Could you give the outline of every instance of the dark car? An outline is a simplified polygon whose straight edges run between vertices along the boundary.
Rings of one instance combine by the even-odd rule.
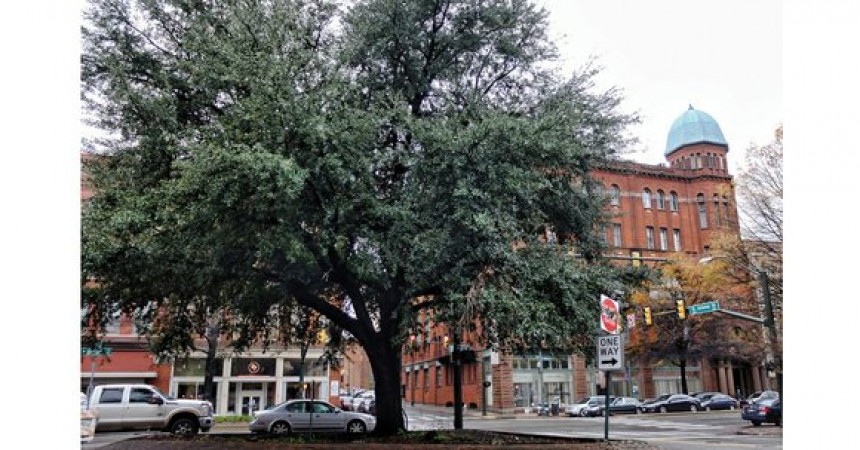
[[[699,400],[689,395],[683,394],[668,394],[659,397],[650,402],[646,402],[639,405],[639,409],[643,412],[658,412],[662,413],[678,411],[687,411],[696,412],[702,409]]]
[[[612,400],[609,407],[610,415],[619,414],[630,414],[641,413],[638,408],[641,403],[639,400],[633,397],[617,397],[613,400]]]
[[[720,393],[710,393],[699,396],[698,399],[699,399],[701,408],[707,411],[716,410],[734,410],[738,407],[737,400],[728,395]]]
[[[781,401],[779,397],[755,401],[745,406],[742,410],[741,416],[743,420],[749,420],[753,426],[759,426],[763,423],[772,423],[780,427],[782,423],[782,416]]]
[[[667,400],[673,394],[664,394],[653,399],[649,399],[643,402],[637,407],[640,413],[647,412],[651,405],[657,402],[661,402]]]
[[[584,417],[592,417],[603,416],[605,408],[605,396],[599,396],[598,399],[590,401],[580,410],[580,415]],[[615,397],[610,397],[610,404],[615,400]]]
[[[744,399],[740,399],[739,403],[742,408],[748,404],[755,402],[759,400],[771,400],[779,397],[778,392],[770,390],[766,390],[764,391],[759,391],[755,392]]]

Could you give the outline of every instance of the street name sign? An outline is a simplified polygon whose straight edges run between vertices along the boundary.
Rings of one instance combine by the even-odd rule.
[[[598,336],[598,353],[597,358],[599,370],[622,370],[624,365],[624,355],[622,343],[622,337],[619,335],[610,335],[608,336]]]
[[[719,302],[715,301],[710,301],[712,302],[708,302],[692,305],[688,309],[688,314],[693,315],[709,313],[714,312],[720,310]]]
[[[94,347],[85,347],[81,349],[82,356],[110,356],[112,352],[112,347],[107,347],[98,346]]]

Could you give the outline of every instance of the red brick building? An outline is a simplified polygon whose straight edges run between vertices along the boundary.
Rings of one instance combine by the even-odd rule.
[[[649,264],[663,260],[673,252],[682,252],[695,257],[708,255],[711,235],[718,229],[739,230],[737,209],[727,161],[728,145],[717,122],[709,115],[690,106],[670,127],[665,152],[666,164],[651,165],[622,160],[610,162],[591,173],[603,184],[610,198],[609,207],[614,217],[605,233],[610,256],[620,263]],[[595,368],[585,366],[583,359],[575,355],[533,355],[522,357],[491,352],[476,346],[467,351],[467,360],[463,366],[463,395],[466,406],[502,411],[524,410],[540,402],[558,401],[566,403],[596,392],[601,375]],[[418,336],[403,356],[402,392],[407,402],[451,405],[453,397],[453,377],[444,330],[434,328]],[[769,386],[761,363],[729,360],[693,361],[686,370],[690,392],[704,390],[746,394]],[[623,376],[614,375],[612,392],[647,398],[666,393],[680,392],[680,378],[677,367],[643,366],[632,363]],[[490,381],[490,387],[484,387],[483,381]]]

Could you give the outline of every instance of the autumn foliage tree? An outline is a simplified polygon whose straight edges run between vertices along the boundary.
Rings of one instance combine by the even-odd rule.
[[[675,254],[659,267],[655,278],[631,294],[630,300],[634,308],[640,311],[646,307],[651,307],[652,326],[640,326],[633,330],[628,351],[631,357],[656,363],[665,362],[678,367],[684,393],[688,393],[686,370],[689,362],[711,358],[732,358],[756,362],[761,355],[763,342],[760,333],[760,326],[719,313],[710,313],[695,315],[686,314],[685,320],[679,317],[677,301],[683,301],[685,308],[708,301],[719,301],[721,308],[751,314],[755,305],[749,302],[751,293],[748,285],[735,283],[731,280],[733,269],[726,261],[716,260],[704,265],[699,259],[682,254]]]

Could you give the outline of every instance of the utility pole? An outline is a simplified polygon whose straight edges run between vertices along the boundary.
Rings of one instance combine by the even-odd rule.
[[[769,275],[764,270],[758,270],[758,273],[763,295],[765,310],[765,316],[764,325],[767,327],[768,331],[775,372],[777,380],[777,388],[781,402],[783,401],[782,358],[777,349],[778,341],[777,330],[770,291]]]

